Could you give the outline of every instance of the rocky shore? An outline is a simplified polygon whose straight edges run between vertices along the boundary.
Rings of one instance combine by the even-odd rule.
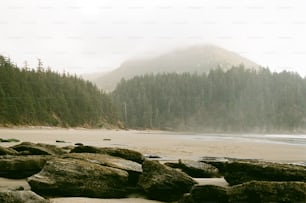
[[[12,188],[12,184],[6,188],[0,186],[0,202],[7,203],[15,203],[50,202],[50,198],[60,197],[122,198],[137,195],[149,199],[167,202],[192,203],[215,202],[306,202],[306,167],[297,165],[254,160],[212,157],[204,157],[199,160],[186,160],[182,159],[170,162],[164,162],[153,156],[146,156],[134,150],[121,148],[84,146],[80,143],[73,146],[59,147],[54,145],[25,142],[11,147],[0,147],[0,177],[12,179],[26,179],[30,187],[18,186]],[[198,182],[198,178],[224,178],[229,186],[211,185],[203,185]]]

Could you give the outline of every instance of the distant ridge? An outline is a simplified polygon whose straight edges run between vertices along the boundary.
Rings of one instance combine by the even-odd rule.
[[[96,78],[93,82],[97,84],[97,86],[107,91],[111,91],[115,88],[117,83],[123,78],[128,79],[138,75],[162,73],[181,73],[185,72],[194,73],[202,73],[209,72],[209,70],[218,68],[219,67],[224,70],[228,70],[233,66],[237,66],[242,64],[247,68],[253,68],[257,69],[259,65],[244,57],[243,57],[236,53],[213,45],[197,45],[171,51],[154,57],[131,60],[124,62],[120,67],[109,73]]]

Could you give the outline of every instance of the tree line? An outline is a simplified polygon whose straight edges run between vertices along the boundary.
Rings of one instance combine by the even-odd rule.
[[[108,124],[112,125],[116,124],[118,120],[115,108],[111,101],[110,97],[100,90],[93,84],[74,75],[70,75],[65,73],[61,74],[51,71],[51,69],[44,69],[40,60],[36,70],[30,69],[26,66],[20,69],[7,58],[0,56],[0,125],[38,125],[61,126],[87,126],[85,127],[101,126]]]
[[[206,74],[194,74],[188,73],[178,74],[174,73],[152,74],[135,77],[129,80],[122,79],[113,92],[108,95],[91,83],[76,76],[65,73],[60,74],[44,68],[40,61],[36,70],[27,67],[19,68],[7,58],[0,56],[0,125],[33,125],[101,127],[107,125],[119,125],[122,121],[127,128],[177,130],[192,130],[233,132],[238,131],[259,131],[264,132],[287,131],[301,131],[306,129],[306,80],[295,73],[287,72],[276,73],[264,68],[256,70],[246,69],[242,66],[234,67],[229,70],[215,69]]]
[[[185,130],[228,131],[232,132],[239,131],[256,131],[264,132],[287,131],[297,131],[306,129],[306,79],[300,77],[297,73],[286,72],[276,73],[264,68],[256,70],[250,69],[245,69],[242,65],[226,71],[219,69],[212,70],[207,74],[196,74],[186,73],[182,74],[170,73],[151,75],[138,76],[128,80],[122,80],[111,94],[112,98],[118,109],[120,118],[128,128],[139,128]]]

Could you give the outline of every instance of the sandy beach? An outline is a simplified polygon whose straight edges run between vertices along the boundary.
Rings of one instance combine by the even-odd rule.
[[[19,139],[22,142],[29,141],[29,142],[53,144],[61,146],[73,145],[76,143],[82,143],[86,145],[105,147],[118,147],[131,149],[139,151],[144,154],[149,155],[156,155],[161,157],[166,160],[175,160],[179,158],[186,159],[192,159],[197,160],[204,156],[244,158],[260,159],[272,161],[297,162],[306,161],[306,135],[275,135],[231,134],[205,134],[183,133],[179,133],[160,131],[110,130],[64,129],[42,128],[18,128],[14,129],[0,128],[0,138],[6,139],[13,138]],[[0,143],[2,147],[14,145],[17,143]],[[288,142],[293,139],[298,139],[294,143]],[[57,143],[56,140],[65,141],[65,143]],[[284,138],[281,142],[279,138]]]
[[[306,163],[306,135],[267,135],[245,134],[208,134],[186,133],[179,133],[160,131],[110,130],[66,129],[48,128],[44,127],[42,128],[16,128],[12,129],[4,128],[0,128],[0,138],[5,139],[14,138],[24,142],[30,142],[52,144],[62,146],[74,145],[76,143],[81,143],[88,145],[103,147],[115,147],[126,148],[136,150],[146,155],[155,155],[161,157],[162,161],[182,159],[189,159],[198,160],[205,156],[212,157],[226,157],[256,159],[271,161],[295,163]],[[103,199],[81,198],[55,198],[50,201],[53,203],[66,203],[70,202],[81,203],[143,203],[157,202],[136,197],[121,199]],[[12,188],[18,185],[28,188],[26,181],[22,180],[16,181],[14,180],[0,179],[0,189],[8,186]],[[210,180],[197,180],[202,184],[206,184],[213,183],[219,185],[223,185],[225,180],[219,179],[212,179]],[[19,143],[0,143],[0,145],[5,147],[14,145]],[[55,141],[65,141],[61,143]]]

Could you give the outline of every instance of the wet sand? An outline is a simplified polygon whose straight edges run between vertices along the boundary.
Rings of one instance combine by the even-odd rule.
[[[251,138],[247,139],[247,135],[221,135],[223,136],[208,134],[210,135],[199,135],[184,133],[176,133],[160,131],[137,131],[131,130],[127,131],[119,130],[98,130],[76,129],[64,129],[42,128],[41,129],[21,128],[14,129],[0,128],[0,137],[5,139],[14,138],[18,139],[23,142],[26,141],[40,143],[55,144],[61,146],[73,145],[76,143],[82,143],[86,145],[90,145],[102,147],[119,147],[137,150],[146,155],[156,155],[162,157],[166,160],[175,160],[179,158],[186,159],[192,159],[197,160],[204,156],[244,158],[260,159],[272,161],[298,162],[302,161],[306,161],[306,144],[292,144],[262,140],[257,137],[256,139]],[[9,146],[14,145],[17,143],[0,143],[1,146]],[[64,141],[67,143],[57,143],[56,140]]]

